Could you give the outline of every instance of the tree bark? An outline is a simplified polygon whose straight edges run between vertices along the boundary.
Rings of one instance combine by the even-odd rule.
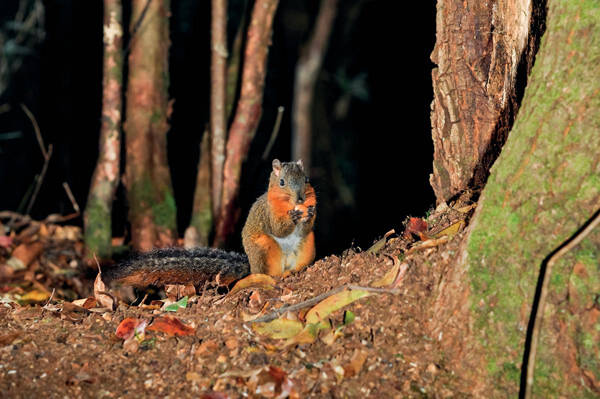
[[[122,106],[122,81],[123,65],[122,42],[123,33],[122,26],[122,5],[120,0],[104,0],[104,11],[103,40],[104,44],[103,67],[103,92],[99,155],[95,170],[92,179],[86,207],[84,214],[85,239],[88,251],[96,255],[100,258],[110,258],[112,251],[111,243],[112,235],[112,205],[120,176],[120,161]]]
[[[593,1],[550,0],[546,32],[514,127],[499,158],[494,165],[468,232],[458,264],[443,275],[434,309],[431,336],[440,337],[448,356],[457,362],[456,372],[472,378],[475,393],[485,397],[516,396],[522,383],[522,366],[534,299],[548,257],[579,230],[600,208],[600,62],[600,12]],[[537,397],[589,397],[600,394],[600,309],[598,305],[600,250],[600,231],[596,230],[558,261],[552,270],[537,356],[533,394]]]
[[[217,224],[214,246],[220,246],[224,244],[226,239],[233,231],[237,216],[235,209],[235,201],[237,197],[242,164],[245,159],[259,123],[262,111],[262,103],[268,51],[271,40],[272,28],[274,15],[277,8],[278,0],[256,0],[253,9],[250,24],[248,29],[242,78],[241,92],[234,119],[230,128],[226,151],[226,160],[224,166],[222,204]]]
[[[169,0],[133,0],[132,5],[131,30],[136,33],[132,36],[126,106],[127,120],[125,124],[127,157],[126,174],[126,181],[133,248],[140,250],[148,250],[157,246],[168,246],[174,244],[176,212],[167,159],[166,138],[170,108],[168,97],[168,52],[170,43],[169,36]],[[142,19],[139,18],[147,5],[147,10]],[[142,22],[136,31],[138,21]]]
[[[518,106],[518,84],[523,84],[530,70],[542,26],[544,5],[537,1],[526,0],[482,2],[477,0],[437,0],[437,40],[430,59],[439,66],[432,71],[434,94],[431,114],[432,132],[434,147],[433,173],[430,178],[438,203],[446,201],[468,188],[481,187],[485,182],[489,168],[497,157],[512,125]]]
[[[225,148],[227,125],[226,103],[227,75],[227,0],[212,0],[211,19],[211,88],[210,111],[211,161],[212,208],[213,214],[218,215],[220,210],[223,180],[223,168],[225,160]]]
[[[294,97],[292,109],[292,156],[294,160],[302,160],[306,169],[310,171],[312,142],[312,108],[315,86],[327,48],[337,11],[337,0],[321,0],[320,8],[318,13],[313,32],[297,63],[295,74],[294,91]]]
[[[211,193],[211,160],[210,135],[208,131],[205,131],[201,141],[196,184],[194,195],[192,214],[190,225],[185,231],[184,240],[185,247],[208,246],[213,224],[213,215]]]

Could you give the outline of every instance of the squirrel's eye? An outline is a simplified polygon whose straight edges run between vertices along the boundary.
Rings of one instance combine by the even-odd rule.
[[[285,183],[284,179],[280,179],[279,183],[281,187],[282,185],[282,188],[285,184]]]

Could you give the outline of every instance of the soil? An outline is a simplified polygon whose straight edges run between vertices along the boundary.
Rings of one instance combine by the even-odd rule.
[[[166,312],[146,298],[145,305],[138,306],[142,292],[133,306],[121,300],[115,310],[74,306],[70,301],[91,296],[95,271],[84,259],[81,235],[78,228],[34,221],[0,242],[0,395],[5,398],[52,397],[201,397],[214,398],[263,397],[416,397],[469,397],[470,388],[466,381],[453,372],[452,360],[445,357],[438,337],[430,336],[428,327],[432,313],[431,307],[442,271],[451,266],[465,230],[440,238],[433,233],[467,218],[472,211],[461,202],[450,208],[439,208],[428,217],[426,227],[419,218],[408,221],[406,234],[389,236],[382,247],[367,251],[352,249],[339,256],[329,256],[300,272],[276,281],[275,287],[250,287],[231,294],[224,288],[205,287],[177,312]],[[314,342],[294,344],[284,347],[285,340],[270,338],[255,331],[251,318],[268,313],[282,306],[301,302],[344,285],[369,286],[388,273],[394,265],[407,265],[406,271],[387,292],[375,293],[355,301],[329,315],[330,329],[322,331]],[[116,335],[117,327],[126,317],[151,322],[166,313],[194,329],[191,335],[175,336],[151,330],[126,341]],[[309,307],[283,316],[303,321]],[[25,258],[24,269],[15,271],[15,257]]]

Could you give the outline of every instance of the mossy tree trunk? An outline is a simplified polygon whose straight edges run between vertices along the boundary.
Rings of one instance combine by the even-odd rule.
[[[135,32],[132,36],[126,104],[126,121],[125,125],[127,157],[126,162],[126,181],[133,248],[140,250],[148,250],[156,246],[166,246],[174,244],[176,212],[167,159],[167,145],[166,138],[170,108],[168,96],[169,73],[168,66],[170,0],[164,0],[132,0],[131,30]]]
[[[123,66],[122,43],[123,32],[122,27],[122,7],[121,0],[104,0],[104,14],[103,37],[104,46],[103,65],[103,95],[99,154],[97,164],[92,179],[87,203],[84,215],[85,237],[88,252],[102,258],[109,258],[111,254],[112,227],[111,220],[112,206],[116,189],[118,185],[120,176],[121,117],[122,111],[122,78]]]
[[[494,165],[468,232],[459,263],[445,274],[440,285],[432,325],[432,335],[440,338],[449,358],[457,361],[457,372],[473,379],[475,393],[488,397],[515,397],[519,390],[526,337],[536,288],[543,260],[578,230],[600,207],[600,8],[597,1],[549,0],[546,31],[514,126],[500,156]],[[552,270],[537,356],[533,394],[537,397],[598,397],[600,389],[600,233],[597,229],[559,261]]]
[[[215,237],[213,245],[222,246],[233,231],[238,213],[235,206],[239,189],[239,182],[241,175],[242,163],[246,158],[262,114],[262,104],[268,51],[271,41],[273,21],[278,4],[278,0],[256,0],[253,7],[250,23],[248,30],[242,72],[241,91],[234,118],[230,128],[226,148],[226,156],[223,174],[223,188],[220,213],[217,220]]]
[[[481,187],[485,182],[489,168],[496,158],[511,128],[518,105],[520,84],[524,83],[532,65],[544,19],[544,0],[502,0],[485,2],[478,0],[438,0],[436,24],[437,40],[430,59],[439,66],[432,71],[434,95],[431,114],[432,132],[434,147],[433,173],[430,178],[438,203],[446,201],[468,188]]]

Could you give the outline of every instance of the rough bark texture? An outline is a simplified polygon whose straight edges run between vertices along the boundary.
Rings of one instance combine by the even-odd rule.
[[[112,205],[120,174],[120,160],[122,104],[122,74],[123,70],[122,41],[123,34],[122,27],[122,5],[120,0],[104,0],[104,14],[103,37],[104,46],[103,67],[103,94],[99,154],[97,164],[92,179],[86,207],[84,214],[85,240],[89,254],[95,254],[100,258],[109,258],[111,254],[112,227],[111,222]]]
[[[213,217],[211,197],[211,160],[210,135],[208,131],[205,131],[202,138],[199,158],[195,192],[190,226],[186,229],[184,239],[186,247],[208,246],[213,223]]]
[[[522,84],[531,67],[543,18],[544,6],[540,1],[522,0],[511,1],[503,0],[484,2],[477,0],[437,0],[437,40],[430,59],[439,66],[432,71],[434,94],[431,116],[434,151],[433,173],[429,179],[439,204],[468,188],[482,186],[486,179],[489,168],[498,155],[511,127],[518,104],[518,81]]]
[[[471,225],[459,264],[447,272],[440,284],[432,325],[432,336],[440,338],[449,358],[457,361],[457,372],[473,377],[475,393],[488,397],[515,397],[519,389],[526,334],[542,261],[562,243],[574,234],[600,207],[600,35],[600,9],[594,1],[549,0],[547,27],[514,128],[492,170]],[[600,394],[600,318],[598,295],[600,291],[600,231],[595,231],[559,261],[553,269],[538,349],[533,393],[537,397],[592,397]]]
[[[127,120],[125,124],[127,157],[126,180],[128,200],[130,208],[129,217],[131,223],[132,245],[139,250],[148,250],[156,246],[167,246],[173,244],[175,235],[175,206],[167,161],[166,135],[168,130],[169,103],[168,98],[168,51],[170,43],[169,36],[169,0],[154,0],[149,3],[148,9],[136,33],[132,38],[130,58],[126,108]],[[131,26],[133,30],[148,0],[133,0],[132,6]]]
[[[210,109],[211,155],[212,160],[211,164],[212,204],[213,214],[218,215],[221,201],[223,178],[223,169],[225,158],[225,149],[227,122],[226,107],[227,69],[227,0],[212,0],[211,21],[211,90]]]
[[[297,160],[303,160],[306,170],[310,170],[312,142],[312,108],[315,86],[327,48],[335,17],[337,13],[337,0],[322,0],[312,34],[298,61],[295,72],[294,95],[292,110],[292,159]]]
[[[268,50],[271,40],[272,28],[274,15],[277,8],[278,0],[256,0],[254,6],[248,30],[242,75],[242,81],[241,92],[234,119],[231,126],[227,143],[223,185],[222,204],[218,220],[214,245],[219,246],[223,245],[226,239],[233,232],[237,214],[235,210],[235,201],[237,197],[242,164],[246,157],[260,120],[262,109],[263,90],[266,73],[266,65]]]

